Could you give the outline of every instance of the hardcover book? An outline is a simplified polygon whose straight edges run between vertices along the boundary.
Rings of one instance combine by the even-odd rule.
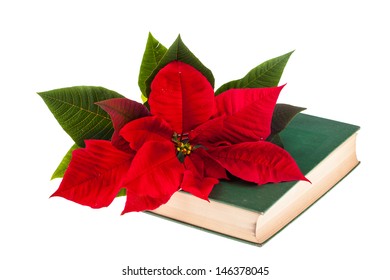
[[[161,206],[151,212],[166,217],[219,233],[254,243],[262,244],[282,229],[327,192],[359,164],[356,154],[356,138],[359,127],[357,126],[300,113],[296,116],[281,135],[285,149],[292,155],[303,172],[310,182],[302,181],[294,182],[272,183],[261,185],[253,184],[239,180],[224,181],[215,186],[209,197],[210,202],[198,199],[183,191],[175,193],[167,204]]]

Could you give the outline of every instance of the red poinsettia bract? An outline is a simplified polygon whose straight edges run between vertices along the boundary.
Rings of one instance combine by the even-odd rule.
[[[174,193],[181,189],[206,200],[215,184],[221,179],[228,179],[226,171],[244,180],[261,184],[272,182],[299,180],[307,180],[301,172],[292,157],[284,149],[264,140],[269,136],[273,111],[279,94],[283,87],[263,88],[230,89],[217,96],[207,79],[194,67],[179,61],[173,61],[160,70],[151,84],[151,92],[149,98],[150,112],[141,104],[124,98],[112,99],[100,102],[99,105],[110,114],[115,130],[112,141],[96,140],[87,140],[85,148],[78,149],[73,152],[71,161],[60,186],[53,196],[61,196],[81,204],[96,208],[108,206],[122,188],[126,189],[127,200],[123,213],[134,211],[152,210],[167,202]]]

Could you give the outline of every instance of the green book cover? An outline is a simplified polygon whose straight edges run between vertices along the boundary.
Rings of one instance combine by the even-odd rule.
[[[153,212],[162,216],[225,235],[255,243],[263,243],[278,232],[308,208],[354,168],[358,163],[356,157],[355,138],[358,126],[300,113],[297,115],[280,135],[286,150],[293,156],[301,170],[313,184],[303,181],[293,182],[273,183],[261,185],[245,182],[241,180],[222,181],[215,186],[209,197],[210,204],[181,191],[166,204]],[[295,200],[294,193],[304,198]]]

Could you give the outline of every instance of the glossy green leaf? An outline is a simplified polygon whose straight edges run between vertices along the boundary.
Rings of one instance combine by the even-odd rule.
[[[146,96],[148,97],[150,93],[151,89],[151,84],[154,78],[159,71],[170,62],[177,60],[188,64],[192,66],[202,73],[207,79],[210,83],[213,88],[215,83],[214,77],[211,71],[201,63],[201,62],[186,46],[181,39],[180,34],[175,41],[170,47],[160,61],[158,65],[148,78],[146,81]]]
[[[149,33],[149,34],[140,69],[138,83],[140,89],[142,93],[143,102],[147,101],[145,90],[146,92],[146,86],[145,82],[157,66],[161,59],[168,49],[164,46]]]
[[[279,82],[285,67],[293,51],[283,55],[266,61],[254,68],[250,71],[241,79],[228,82],[221,86],[215,93],[217,95],[229,89],[234,88],[255,88],[272,87],[277,86]]]
[[[38,93],[42,98],[61,126],[79,147],[84,147],[84,139],[98,139],[109,140],[113,132],[113,126],[109,115],[101,108],[94,103],[107,99],[123,97],[123,96],[113,91],[101,87],[85,86],[75,86],[77,87],[62,88]]]
[[[51,178],[51,180],[55,179],[56,178],[62,178],[71,160],[72,152],[79,147],[77,144],[74,144],[68,151],[60,163],[57,168],[54,172]]]

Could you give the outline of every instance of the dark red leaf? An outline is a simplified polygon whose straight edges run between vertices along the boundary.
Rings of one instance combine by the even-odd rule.
[[[93,208],[99,208],[109,206],[120,190],[122,181],[130,166],[135,152],[129,154],[121,151],[112,146],[111,141],[99,140],[85,140],[86,147],[77,149],[72,154],[72,159],[65,173],[62,181],[57,191],[51,196],[59,196],[83,205],[89,206]]]
[[[137,153],[133,160],[123,185],[127,191],[127,199],[125,208],[121,214],[132,211],[152,210],[156,208],[167,201],[179,188],[183,176],[184,168],[176,156],[175,147],[173,143],[166,141],[161,142],[153,141],[149,141],[144,143]]]
[[[272,182],[276,182],[300,180],[307,180],[301,172],[294,160],[288,152],[281,148],[271,143],[263,141],[258,142],[242,143],[230,146],[214,148],[208,151],[215,160],[219,161],[221,165],[234,175],[244,180],[261,184]]]
[[[129,99],[125,98],[114,98],[102,101],[95,103],[98,105],[110,115],[113,125],[114,129],[115,129],[111,140],[113,145],[118,148],[125,151],[129,151],[129,146],[127,142],[119,135],[119,132],[125,124],[129,123],[130,121],[150,115],[148,109],[143,105],[139,103]]]
[[[130,143],[130,147],[135,150],[139,150],[143,144],[149,141],[159,141],[163,142],[168,141],[172,144],[171,140],[173,135],[173,131],[165,121],[155,116],[149,116],[151,117],[146,117],[135,120],[125,125],[120,132],[120,134],[124,139]]]
[[[160,117],[169,123],[175,132],[179,133],[188,132],[200,124],[208,120],[214,112],[214,94],[213,89],[208,80],[197,70],[193,67],[180,61],[173,61],[160,70],[154,79],[151,85],[151,92],[148,100],[152,114]]]
[[[282,104],[280,103],[276,105],[273,113],[271,130],[271,134],[276,134],[282,131],[297,114],[306,109],[304,108],[295,106],[287,104]]]

